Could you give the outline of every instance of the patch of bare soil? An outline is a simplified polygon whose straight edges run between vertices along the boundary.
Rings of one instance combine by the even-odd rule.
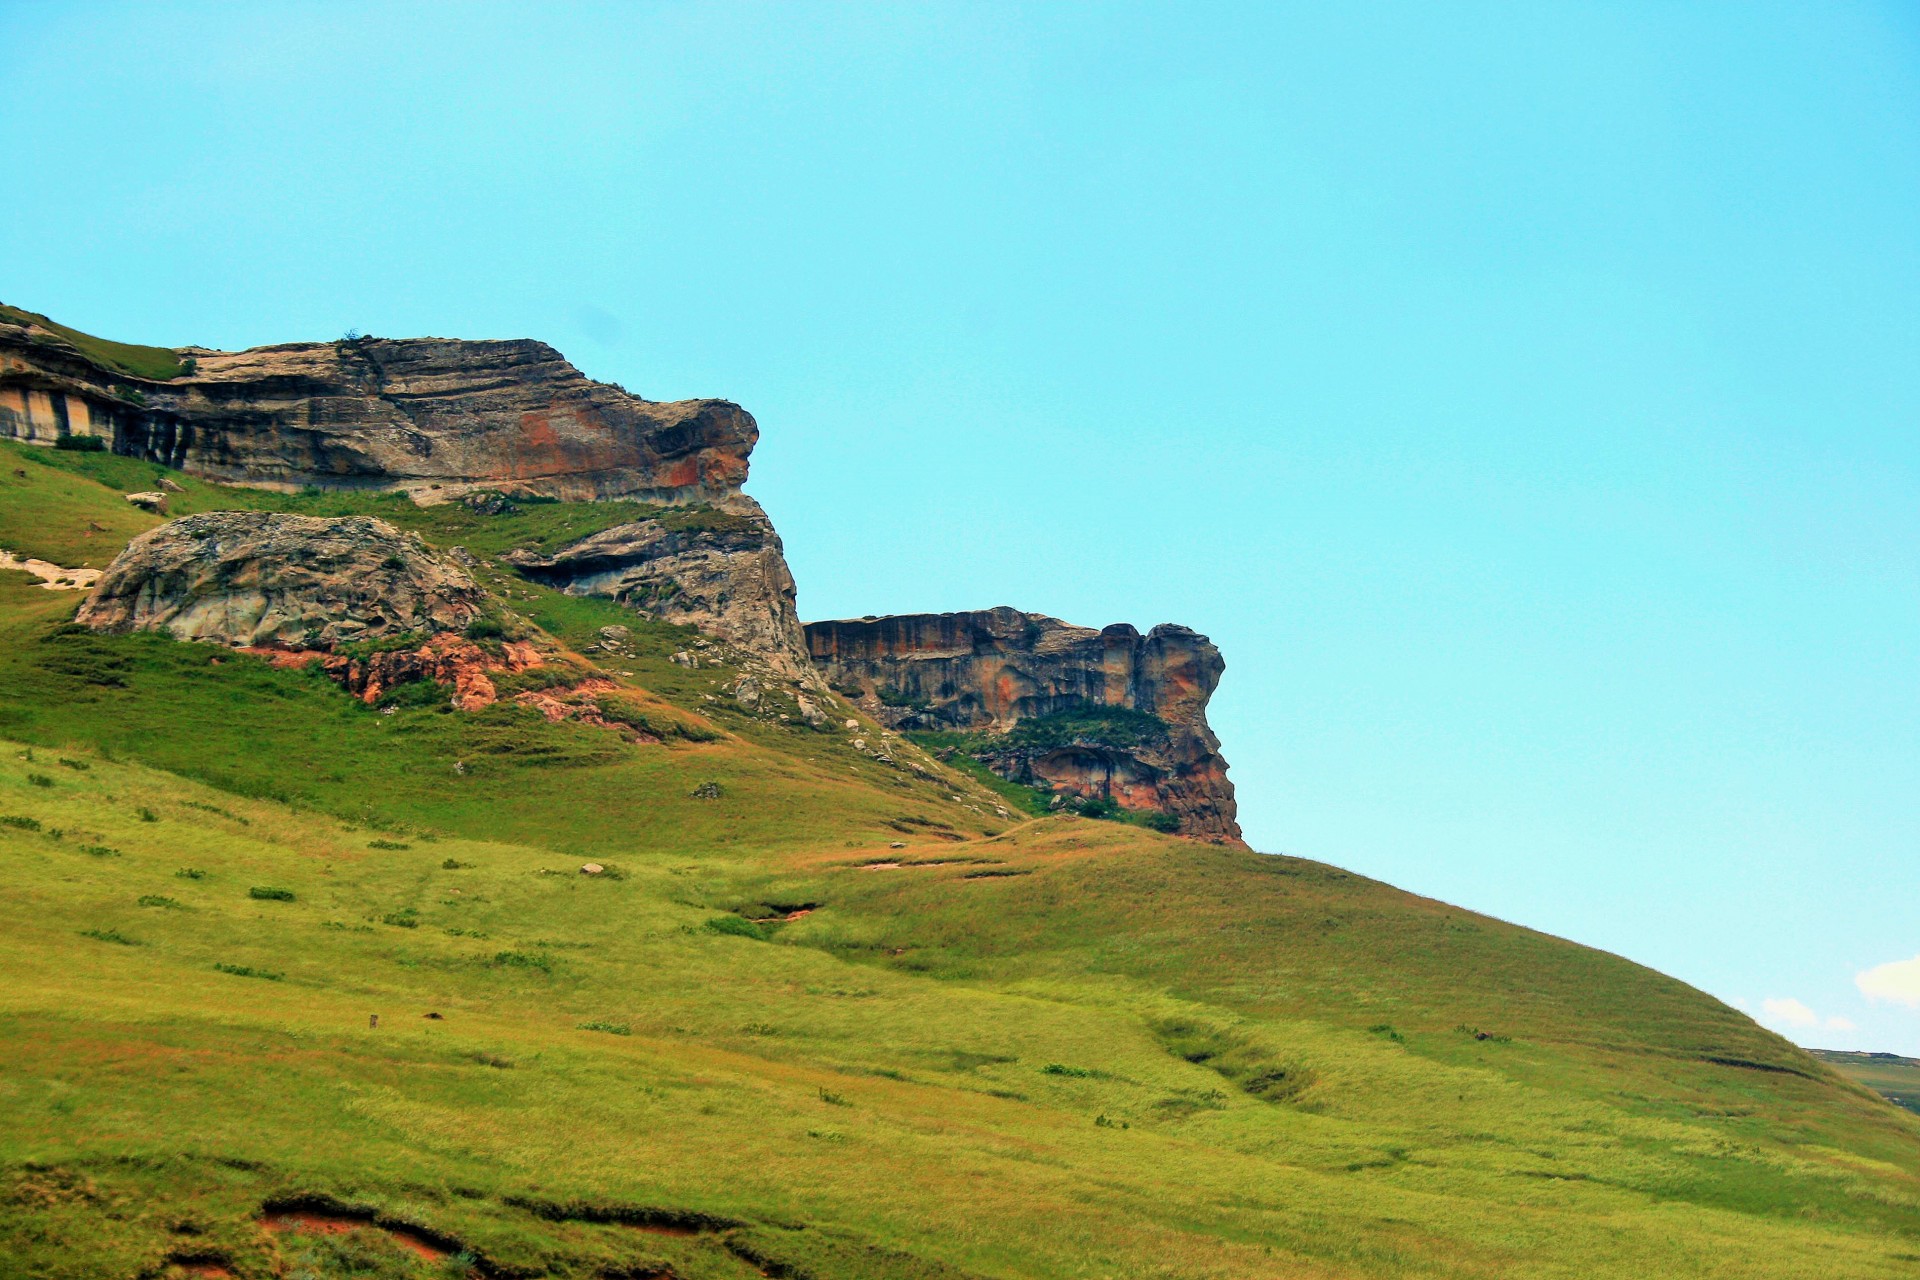
[[[382,1231],[425,1261],[439,1263],[455,1251],[452,1242],[405,1225],[378,1221],[375,1214],[327,1208],[297,1207],[270,1210],[261,1216],[260,1223],[268,1231],[276,1235],[299,1233],[328,1235],[343,1234],[359,1229],[370,1228]]]

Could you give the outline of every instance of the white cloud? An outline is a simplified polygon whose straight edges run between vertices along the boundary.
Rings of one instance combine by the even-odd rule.
[[[1814,1027],[1819,1025],[1820,1019],[1809,1006],[1797,999],[1768,997],[1762,1001],[1762,1015],[1764,1019],[1775,1024],[1793,1027]]]
[[[1871,1000],[1895,1002],[1920,1009],[1920,955],[1912,959],[1887,963],[1862,971],[1856,975],[1855,982],[1861,993]]]
[[[1825,1019],[1824,1026],[1829,1030],[1850,1032],[1858,1030],[1857,1025],[1847,1018],[1836,1016],[1831,1016]]]

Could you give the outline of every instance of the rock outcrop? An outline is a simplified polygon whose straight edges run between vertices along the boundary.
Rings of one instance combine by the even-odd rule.
[[[76,617],[83,625],[105,632],[165,631],[178,638],[242,647],[327,650],[344,643],[461,631],[482,614],[482,593],[464,569],[433,556],[419,539],[373,517],[320,518],[276,513],[230,511],[187,516],[143,533],[132,541],[100,577]]]
[[[812,672],[795,605],[795,585],[778,536],[758,504],[740,494],[721,510],[681,513],[624,524],[594,534],[547,554],[516,550],[503,557],[528,577],[572,594],[610,597],[641,613],[674,623],[691,625],[764,660],[782,677],[812,681]]]
[[[1208,840],[1238,842],[1233,789],[1204,709],[1225,667],[1218,651],[1205,637],[1184,627],[1163,624],[1144,635],[1125,623],[1095,630],[1004,607],[983,611],[816,622],[804,627],[812,658],[831,685],[894,729],[955,731],[968,735],[962,748],[1011,780],[1047,787],[1080,800],[1109,801],[1125,809],[1166,814],[1180,833]]]
[[[752,417],[733,403],[711,399],[656,404],[584,376],[549,345],[532,340],[360,339],[263,347],[239,352],[184,348],[181,375],[159,382],[111,368],[52,330],[0,315],[0,437],[50,445],[69,437],[99,437],[110,450],[227,483],[285,489],[307,487],[401,489],[428,503],[483,489],[575,500],[630,498],[663,504],[712,503],[738,492],[758,433]]]

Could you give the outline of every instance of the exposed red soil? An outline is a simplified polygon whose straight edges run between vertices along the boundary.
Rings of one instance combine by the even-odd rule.
[[[303,1233],[329,1235],[342,1234],[365,1228],[385,1232],[398,1243],[428,1262],[438,1262],[449,1256],[448,1251],[409,1229],[377,1223],[368,1218],[342,1213],[310,1209],[273,1211],[262,1217],[261,1224],[273,1234]]]
[[[233,1280],[234,1274],[222,1259],[198,1255],[174,1255],[167,1260],[170,1264],[179,1268],[188,1275],[213,1280]]]

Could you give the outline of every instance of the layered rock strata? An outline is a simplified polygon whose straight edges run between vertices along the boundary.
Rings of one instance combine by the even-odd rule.
[[[641,520],[601,531],[548,554],[514,550],[503,557],[528,577],[572,594],[610,597],[639,612],[668,622],[693,626],[762,659],[782,678],[814,681],[795,604],[795,585],[776,532],[758,504],[740,494],[717,511]]]
[[[1125,809],[1166,814],[1182,834],[1215,841],[1239,842],[1233,788],[1204,711],[1225,667],[1218,651],[1207,638],[1183,626],[1161,625],[1144,635],[1125,623],[1095,630],[1004,607],[982,611],[816,622],[804,627],[811,657],[831,685],[890,727],[905,731],[952,731],[968,735],[964,748],[1004,776],[1085,800],[1109,800]]]
[[[462,630],[482,614],[482,593],[464,569],[433,556],[419,538],[373,517],[320,518],[276,513],[231,511],[185,516],[137,536],[99,578],[76,616],[83,625],[105,632],[164,631],[178,638],[242,647],[330,649],[341,644]]]
[[[99,437],[110,450],[228,483],[286,489],[306,487],[401,489],[428,503],[483,489],[575,500],[630,498],[663,504],[712,503],[738,491],[758,432],[750,414],[716,398],[657,404],[587,378],[551,347],[533,340],[368,339],[264,347],[238,352],[183,348],[187,371],[166,381],[147,380],[103,365],[55,332],[0,317],[0,437],[48,445],[70,437]]]

